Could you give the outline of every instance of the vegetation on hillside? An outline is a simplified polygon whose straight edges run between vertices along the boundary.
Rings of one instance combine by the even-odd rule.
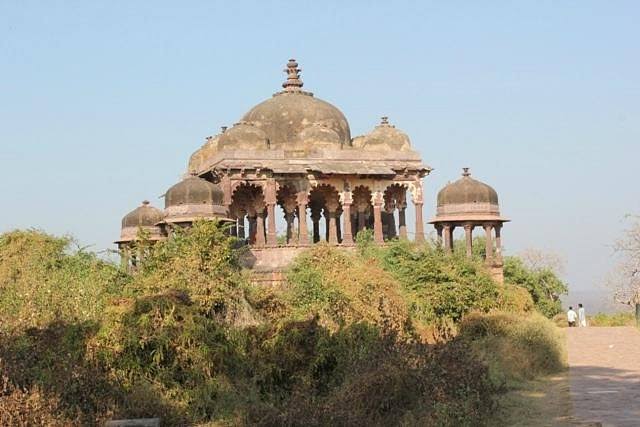
[[[17,231],[0,236],[0,384],[0,424],[94,424],[110,418],[161,416],[166,426],[213,422],[230,425],[479,425],[487,422],[495,408],[497,395],[515,381],[559,369],[561,361],[548,321],[533,313],[534,303],[529,289],[509,284],[503,286],[491,281],[480,260],[446,255],[433,246],[396,242],[384,248],[374,247],[365,233],[359,237],[358,252],[351,253],[319,244],[296,259],[282,288],[252,286],[239,267],[235,243],[216,222],[200,222],[167,241],[153,245],[140,243],[146,259],[133,275],[81,249],[74,249],[71,240],[33,231]]]

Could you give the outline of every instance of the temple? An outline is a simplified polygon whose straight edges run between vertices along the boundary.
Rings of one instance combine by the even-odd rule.
[[[145,203],[122,219],[121,239],[116,242],[125,255],[137,238],[134,229],[143,228],[152,239],[166,238],[175,226],[187,226],[198,218],[217,218],[231,223],[230,233],[251,247],[248,267],[265,271],[278,271],[297,255],[299,249],[321,241],[345,247],[353,246],[356,236],[365,229],[372,229],[374,241],[379,244],[394,238],[424,241],[423,198],[423,180],[432,170],[412,147],[409,137],[383,117],[368,134],[353,137],[346,117],[338,108],[304,90],[297,61],[290,59],[285,68],[286,78],[280,91],[251,109],[232,127],[222,127],[219,134],[207,138],[203,146],[191,155],[184,179],[166,191],[164,212]],[[407,217],[416,221],[408,228]],[[126,262],[133,262],[130,252]]]

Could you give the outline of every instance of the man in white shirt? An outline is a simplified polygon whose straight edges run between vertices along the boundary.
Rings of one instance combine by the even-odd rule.
[[[580,302],[578,310],[578,318],[579,326],[581,327],[585,327],[587,326],[585,310],[582,304]]]
[[[576,313],[573,309],[574,308],[570,306],[568,311],[567,314],[568,326],[571,327],[575,327],[576,325],[577,314]]]

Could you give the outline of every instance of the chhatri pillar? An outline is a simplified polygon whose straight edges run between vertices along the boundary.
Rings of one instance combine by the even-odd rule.
[[[399,203],[398,210],[398,217],[399,235],[400,239],[405,240],[408,238],[406,222],[406,202]]]
[[[466,256],[470,259],[473,255],[473,239],[472,235],[473,229],[473,225],[471,224],[464,224],[466,249]]]
[[[308,245],[308,233],[306,221],[306,213],[308,198],[306,191],[302,191],[297,194],[298,212],[298,244],[303,245]],[[315,225],[314,230],[315,232]]]
[[[345,191],[344,196],[344,200],[342,205],[343,211],[342,217],[343,219],[343,229],[342,244],[346,245],[350,245],[354,244],[351,223],[351,214],[352,196],[351,191]]]
[[[374,197],[373,205],[374,219],[374,241],[378,243],[384,243],[384,239],[382,227],[382,214],[381,216],[383,202],[382,195],[378,192]]]

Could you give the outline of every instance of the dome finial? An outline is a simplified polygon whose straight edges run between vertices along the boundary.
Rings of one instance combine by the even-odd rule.
[[[146,206],[150,204],[151,203],[147,200],[143,200],[142,203],[143,206]]]
[[[388,116],[382,116],[381,119],[381,123],[379,124],[384,125],[389,125],[389,123]]]
[[[284,71],[287,75],[287,79],[282,85],[286,92],[293,92],[300,91],[300,88],[304,85],[300,78],[300,73],[302,70],[298,68],[298,64],[295,59],[289,59],[289,62],[287,63],[287,67]]]
[[[471,175],[469,171],[470,168],[468,167],[463,167],[463,172],[462,176],[467,177]]]

